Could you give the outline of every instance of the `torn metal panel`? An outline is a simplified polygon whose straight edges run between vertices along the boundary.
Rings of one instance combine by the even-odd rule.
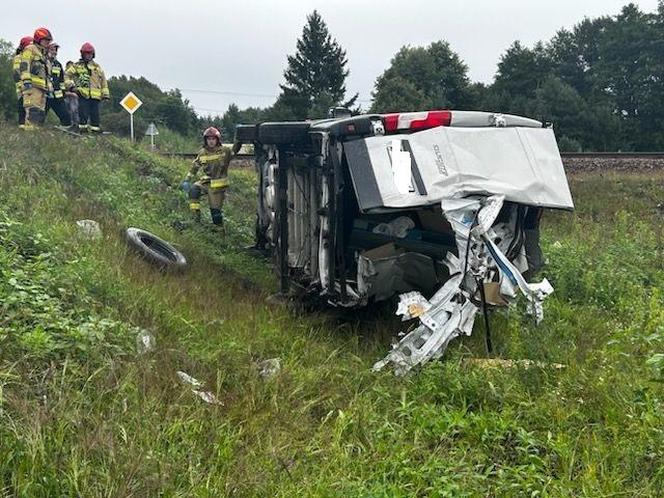
[[[509,222],[494,224],[506,198],[500,194],[488,197],[472,197],[460,199],[445,199],[442,203],[443,212],[455,233],[458,257],[448,252],[445,262],[452,277],[427,301],[420,293],[412,292],[402,295],[397,312],[405,320],[418,318],[420,325],[404,337],[385,358],[374,365],[374,370],[379,370],[390,364],[397,375],[403,375],[416,366],[442,356],[450,341],[462,334],[471,335],[476,314],[479,310],[479,285],[490,289],[492,302],[513,302],[518,290],[528,299],[530,310],[539,322],[542,317],[542,301],[554,290],[546,279],[537,284],[528,284],[520,271],[528,269],[527,258],[523,246],[514,258],[516,264],[508,259],[504,252],[518,235],[515,222],[517,206],[511,206],[512,211]]]
[[[409,135],[376,136],[350,142],[343,146],[360,208],[364,212],[379,212],[388,209],[399,209],[438,204],[443,200],[500,192],[509,201],[532,206],[573,209],[573,204],[553,130],[543,128],[507,127],[487,128],[439,127]],[[414,178],[427,187],[424,192],[414,187]]]

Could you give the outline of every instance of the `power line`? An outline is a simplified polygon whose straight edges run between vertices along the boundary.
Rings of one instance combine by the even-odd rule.
[[[274,94],[252,93],[231,91],[213,90],[183,88],[175,86],[172,86],[172,89],[177,89],[184,92],[189,92],[209,94],[214,94],[232,96],[254,97],[265,98],[276,98],[280,95]],[[373,101],[370,99],[357,99],[358,102],[362,102],[369,103]]]

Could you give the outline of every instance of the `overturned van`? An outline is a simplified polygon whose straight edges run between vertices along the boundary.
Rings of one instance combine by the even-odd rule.
[[[449,341],[460,334],[470,334],[476,312],[487,307],[508,305],[520,291],[526,296],[534,314],[541,318],[541,301],[553,290],[547,281],[531,284],[526,281],[543,265],[539,243],[539,224],[543,208],[573,210],[573,204],[553,130],[530,118],[484,112],[439,110],[433,111],[352,116],[314,121],[239,125],[236,131],[237,142],[254,142],[259,179],[256,243],[273,256],[283,292],[298,290],[301,294],[316,297],[334,306],[359,307],[400,294],[399,315],[421,321],[376,368],[392,363],[398,374],[441,354]]]

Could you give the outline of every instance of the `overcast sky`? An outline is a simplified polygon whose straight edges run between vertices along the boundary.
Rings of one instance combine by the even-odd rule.
[[[13,9],[4,8],[0,21],[0,37],[16,43],[20,37],[43,25],[50,29],[61,46],[60,62],[77,58],[80,45],[85,41],[93,42],[97,50],[97,60],[110,75],[144,76],[164,88],[179,87],[200,114],[222,113],[232,101],[241,107],[270,105],[278,92],[288,54],[292,54],[308,13],[319,9],[332,34],[347,52],[350,74],[346,84],[349,93],[359,92],[362,105],[368,107],[375,80],[388,66],[391,58],[402,45],[425,45],[444,38],[468,65],[470,79],[491,83],[500,56],[515,39],[530,46],[539,40],[548,40],[560,27],[571,27],[585,17],[617,14],[628,0],[326,0],[256,0],[234,1],[196,0],[31,0],[27,9],[15,1]],[[657,0],[634,1],[646,12],[656,11]],[[194,90],[216,91],[220,93],[205,93]]]

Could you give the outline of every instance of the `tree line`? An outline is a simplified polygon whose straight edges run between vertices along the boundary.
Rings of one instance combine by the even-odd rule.
[[[394,55],[389,66],[375,81],[371,105],[367,110],[357,106],[357,94],[348,96],[345,84],[349,71],[347,53],[332,36],[322,16],[316,11],[309,15],[293,55],[289,55],[279,95],[271,107],[241,109],[233,103],[222,116],[199,116],[178,90],[164,91],[146,79],[122,76],[109,79],[110,92],[118,100],[131,89],[144,100],[144,108],[136,116],[139,129],[152,120],[188,137],[210,123],[221,128],[227,137],[232,137],[236,124],[272,120],[311,119],[324,117],[329,107],[344,106],[358,112],[386,112],[436,109],[483,110],[524,115],[553,123],[561,149],[569,151],[664,150],[664,0],[660,0],[656,12],[648,13],[629,3],[616,15],[583,20],[571,28],[559,30],[552,38],[529,47],[516,40],[500,58],[492,84],[472,82],[468,75],[468,66],[444,39],[423,47],[404,46]],[[12,46],[0,40],[0,111],[12,119],[15,108],[11,71]],[[103,121],[107,128],[120,133],[126,132],[127,116],[119,106],[105,106]]]

